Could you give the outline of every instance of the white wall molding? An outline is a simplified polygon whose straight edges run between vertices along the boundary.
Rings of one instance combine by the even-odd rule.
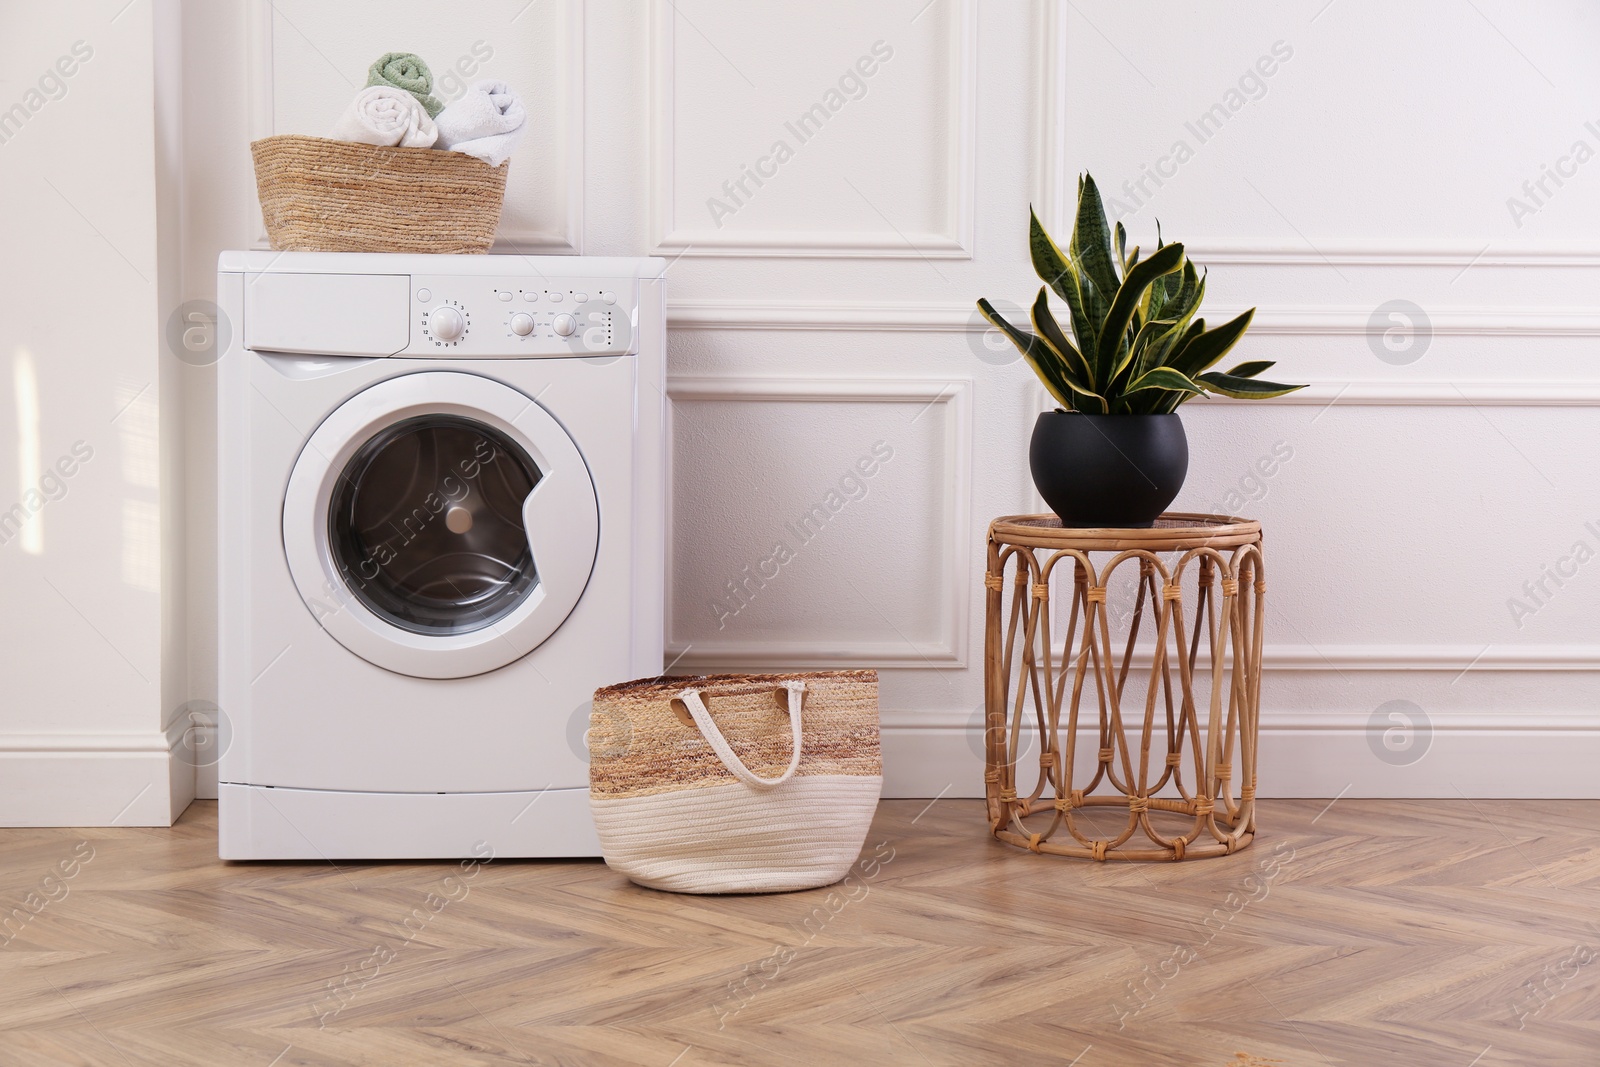
[[[923,303],[870,303],[839,301],[802,301],[678,300],[668,304],[669,323],[676,328],[703,329],[838,330],[875,329],[905,331],[982,332],[989,329],[972,304],[957,302]],[[1487,337],[1600,337],[1600,311],[1586,307],[1500,307],[1464,305],[1427,310],[1432,336]],[[1249,332],[1254,335],[1325,337],[1365,336],[1372,331],[1373,306],[1258,306]],[[1247,309],[1207,305],[1206,319],[1222,322]]]
[[[1263,651],[1263,668],[1269,670],[1431,671],[1449,673],[1503,671],[1600,671],[1600,645],[1544,644],[1471,646],[1467,645],[1397,644],[1346,644],[1314,646],[1306,644],[1266,645]]]
[[[1571,731],[1593,731],[1600,739],[1600,709],[1547,712],[1472,710],[1428,711],[1426,726],[1438,731],[1479,730],[1492,733]],[[1317,711],[1274,712],[1268,701],[1263,702],[1262,731],[1286,732],[1367,730],[1373,708],[1332,709]],[[981,706],[968,709],[881,710],[880,723],[884,729],[902,730],[919,729],[952,731],[965,736],[974,735],[975,748],[981,744]],[[1094,691],[1085,689],[1080,736],[1095,736],[1099,727],[1089,720],[1096,717]],[[1030,704],[1024,723],[1024,752],[1031,750],[1037,731]],[[1136,736],[1137,725],[1130,720],[1126,726],[1131,740]],[[1199,694],[1203,711],[1210,694]],[[1600,782],[1596,782],[1596,791],[1600,794]]]
[[[691,230],[669,232],[660,238],[649,254],[659,256],[680,257],[879,259],[971,259],[969,247],[960,240],[942,234],[914,233],[884,237],[857,231],[770,231],[738,234]]]
[[[967,664],[947,642],[930,643],[896,639],[885,641],[722,641],[713,645],[703,641],[685,643],[672,638],[667,645],[666,658],[677,669],[716,670],[821,670],[850,667],[892,669],[938,669],[963,667]]]
[[[945,170],[946,224],[941,231],[881,234],[855,231],[804,231],[734,232],[686,227],[676,218],[674,146],[675,52],[677,10],[670,0],[652,0],[650,11],[650,112],[651,230],[654,255],[769,258],[970,259],[974,241],[977,92],[977,49],[978,17],[976,0],[959,0],[943,6],[949,11],[952,82],[947,88],[952,127],[947,138],[951,147]]]
[[[1600,337],[1600,312],[1591,307],[1569,307],[1462,306],[1425,307],[1431,336],[1548,338],[1555,337]],[[1372,332],[1373,306],[1264,306],[1259,308],[1250,328],[1251,334],[1293,336],[1364,336]],[[1204,314],[1209,321],[1223,322],[1241,312],[1246,308],[1207,307]]]
[[[1600,671],[1600,645],[1542,643],[1479,646],[1463,645],[1391,643],[1383,644],[1344,644],[1268,643],[1263,648],[1262,663],[1264,672],[1282,671],[1379,672],[1398,671],[1458,674],[1509,671]],[[1135,648],[1134,665],[1147,668],[1151,662],[1152,647],[1142,645]],[[1202,650],[1195,662],[1201,669],[1209,663],[1209,656]],[[1268,626],[1272,624],[1269,605]],[[1120,650],[1116,662],[1121,663]]]
[[[669,325],[676,330],[695,330],[973,333],[989,329],[968,305],[956,303],[869,303],[802,301],[721,301],[673,301],[668,308]],[[1283,396],[1246,403],[1305,406],[1489,406],[1578,407],[1600,406],[1600,379],[1501,380],[1409,379],[1397,375],[1391,378],[1313,381],[1308,388]],[[1431,327],[1435,336],[1500,338],[1523,337],[1600,337],[1600,313],[1583,309],[1461,308],[1434,314]],[[1250,333],[1265,336],[1340,337],[1366,336],[1372,309],[1348,307],[1298,308],[1259,308]],[[1211,315],[1221,322],[1241,309],[1222,309]],[[1245,403],[1205,397],[1195,403]]]
[[[1398,267],[1446,268],[1463,271],[1469,268],[1600,268],[1600,248],[1569,246],[1495,248],[1493,244],[1432,245],[1405,243],[1382,244],[1320,241],[1314,246],[1262,246],[1246,244],[1210,244],[1198,241],[1184,243],[1192,259],[1207,266],[1252,266],[1294,268],[1325,268],[1336,266],[1385,268]]]
[[[1068,35],[1066,6],[1051,0],[1038,0],[1035,9],[1036,64],[1035,81],[1037,123],[1033,140],[1033,179],[1032,208],[1051,233],[1063,220],[1071,218],[1076,209],[1076,182],[1068,182],[1068,174],[1060,164],[1066,150],[1065,126],[1067,118],[1068,83],[1066,61]]]
[[[679,329],[811,330],[857,330],[963,332],[981,332],[987,325],[972,322],[977,313],[975,305],[948,303],[890,303],[727,301],[671,301],[667,310],[669,326]]]
[[[530,255],[582,255],[583,245],[586,172],[586,0],[565,0],[564,19],[566,32],[564,121],[566,136],[563,152],[566,176],[564,229],[559,232],[525,229],[498,229],[492,253]]]
[[[1421,756],[1409,765],[1392,765],[1373,752],[1369,709],[1313,716],[1276,715],[1266,707],[1259,735],[1259,796],[1263,798],[1597,798],[1600,791],[1593,769],[1600,757],[1600,715],[1533,716],[1486,713],[1431,714]],[[883,712],[884,797],[935,798],[983,797],[983,767],[973,710],[942,713]],[[1023,783],[1031,787],[1036,773],[1036,753],[1024,757]],[[1079,747],[1097,748],[1095,734],[1083,732]],[[986,831],[975,812],[972,832],[980,836]]]
[[[1211,397],[1197,398],[1192,404],[1258,404],[1331,407],[1383,406],[1508,407],[1583,407],[1600,406],[1600,380],[1552,380],[1548,382],[1508,381],[1368,380],[1344,382],[1311,382],[1309,387],[1283,396],[1251,401],[1242,401]]]
[[[668,379],[667,394],[670,402],[690,400],[795,404],[852,402],[908,404],[926,409],[937,405],[945,409],[943,469],[950,472],[942,504],[944,556],[936,575],[929,576],[941,589],[940,636],[936,642],[915,642],[898,636],[878,642],[816,640],[711,641],[701,638],[691,642],[676,636],[670,610],[667,625],[667,662],[686,667],[726,667],[809,668],[852,664],[923,669],[966,666],[969,630],[972,469],[972,383],[970,379],[821,379],[675,376]],[[673,589],[674,522],[668,514],[667,587]],[[668,439],[675,435],[669,422]]]
[[[1575,243],[1536,245],[1470,241],[1451,242],[1381,241],[1319,238],[1296,244],[1263,244],[1244,242],[1185,240],[1190,257],[1204,266],[1239,266],[1299,269],[1360,268],[1434,268],[1462,273],[1469,268],[1540,268],[1545,269],[1600,268],[1600,247]],[[1043,224],[1052,231],[1069,231],[1076,208],[1076,169],[1065,165],[1072,146],[1066,134],[1068,83],[1067,59],[1070,30],[1065,9],[1057,0],[1037,0],[1035,11],[1036,112],[1033,202]]]

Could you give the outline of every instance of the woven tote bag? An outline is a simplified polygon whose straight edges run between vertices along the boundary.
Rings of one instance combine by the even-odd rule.
[[[882,783],[875,671],[840,671],[773,675],[735,675],[646,679],[600,689],[593,698],[589,738],[592,811],[605,860],[613,869],[645,887],[688,893],[758,893],[810,889],[840,881],[857,859],[876,809]]]

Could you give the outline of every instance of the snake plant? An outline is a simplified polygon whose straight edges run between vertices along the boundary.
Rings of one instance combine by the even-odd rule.
[[[1031,308],[1032,334],[1003,319],[985,298],[977,306],[988,321],[1012,340],[1062,409],[1091,414],[1164,414],[1195,396],[1211,393],[1242,399],[1273,398],[1305,387],[1261,381],[1257,376],[1275,364],[1270,361],[1242,362],[1224,373],[1211,370],[1244,335],[1255,309],[1208,330],[1204,318],[1194,318],[1204,296],[1205,279],[1186,256],[1182,243],[1157,242],[1156,252],[1141,260],[1138,246],[1127,252],[1124,225],[1109,226],[1095,182],[1088,174],[1080,177],[1077,218],[1068,250],[1062,251],[1030,210],[1030,251],[1036,272],[1044,282]],[[1070,311],[1071,339],[1051,312],[1048,294],[1052,289]]]

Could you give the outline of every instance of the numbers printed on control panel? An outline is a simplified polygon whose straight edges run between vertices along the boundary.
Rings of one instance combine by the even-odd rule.
[[[574,283],[519,288],[512,285],[485,285],[481,279],[449,278],[413,279],[416,299],[433,306],[420,317],[421,337],[413,342],[412,352],[459,349],[462,355],[482,356],[579,355],[625,351],[632,338],[632,310],[613,289]],[[486,333],[472,331],[471,308],[492,309],[508,304],[489,320],[497,324]]]

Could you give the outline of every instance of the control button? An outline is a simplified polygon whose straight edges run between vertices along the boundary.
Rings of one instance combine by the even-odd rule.
[[[600,295],[604,302],[608,304],[615,304],[618,296],[613,292],[602,292]]]
[[[507,303],[513,299],[513,294],[509,291],[497,291],[497,295],[500,300]]]
[[[550,293],[549,298],[552,302],[560,303],[563,299],[563,295],[560,291],[557,291]]]
[[[421,302],[426,302],[432,299],[431,291],[426,288],[422,288],[417,291],[417,299]]]
[[[578,292],[573,294],[574,301],[578,303],[583,303],[588,301],[589,297],[587,293]]]
[[[608,344],[607,337],[608,332],[606,328],[597,326],[588,328],[583,335],[583,341],[586,347],[593,349],[605,348]]]
[[[515,313],[510,320],[510,330],[518,336],[525,337],[530,335],[534,329],[534,319],[526,313]]]
[[[528,302],[536,302],[539,297],[537,291],[531,290],[523,291],[523,299]]]
[[[572,315],[562,314],[556,316],[553,321],[553,329],[559,336],[568,337],[575,333],[577,326],[576,321]]]
[[[435,339],[443,341],[452,341],[462,336],[465,331],[465,324],[463,316],[455,307],[441,306],[434,309],[429,318],[428,331]]]
[[[473,514],[466,507],[452,506],[445,513],[445,525],[450,532],[457,534],[465,534],[473,528],[474,522]]]

